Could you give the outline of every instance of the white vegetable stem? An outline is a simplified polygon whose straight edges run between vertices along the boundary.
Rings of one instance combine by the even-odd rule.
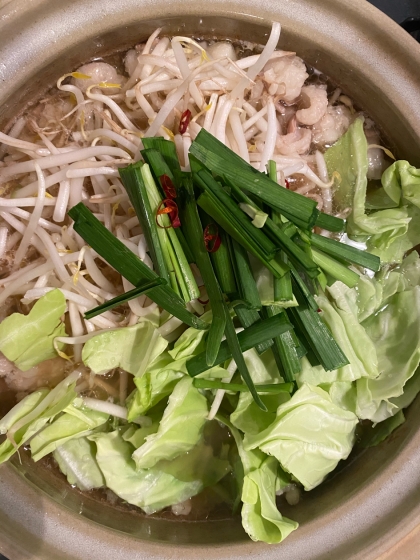
[[[109,402],[87,397],[84,397],[82,400],[84,406],[92,410],[103,412],[116,417],[126,420],[127,418],[127,408]]]
[[[215,397],[208,415],[208,420],[212,420],[216,415],[219,409],[226,391],[223,389],[218,389],[216,392]],[[237,369],[236,362],[232,359],[229,365],[226,369],[228,376],[222,379],[222,382],[229,383]]]

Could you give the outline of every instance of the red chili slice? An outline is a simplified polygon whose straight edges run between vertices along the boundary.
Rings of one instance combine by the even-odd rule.
[[[171,227],[177,228],[181,226],[178,214],[178,207],[176,203],[171,199],[167,198],[162,201],[159,206],[156,213],[156,222],[158,226],[163,229],[167,229]],[[168,214],[172,225],[165,226],[159,223],[158,216]]]
[[[160,178],[160,182],[165,194],[168,199],[172,199],[176,198],[177,195],[175,187],[172,181],[168,175],[162,175]]]
[[[216,252],[219,248],[221,244],[221,238],[218,231],[218,226],[213,223],[209,223],[204,230],[204,239],[205,245],[207,252],[212,253]]]
[[[286,188],[290,190],[290,184],[289,180],[285,179],[285,184]]]
[[[187,109],[187,110],[182,113],[179,126],[179,132],[181,135],[185,133],[187,129],[191,119],[191,111]]]

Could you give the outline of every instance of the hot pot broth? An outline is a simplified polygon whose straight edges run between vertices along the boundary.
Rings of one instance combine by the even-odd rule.
[[[275,24],[265,49],[245,42],[193,40],[184,37],[168,38],[156,31],[148,40],[123,54],[91,62],[58,80],[57,86],[15,122],[7,138],[2,136],[0,177],[2,192],[0,238],[3,317],[16,312],[27,315],[37,301],[59,288],[67,301],[62,321],[69,339],[57,335],[56,355],[22,370],[2,355],[0,366],[0,411],[2,415],[25,396],[43,387],[53,388],[74,374],[75,389],[88,409],[111,416],[106,429],[122,427],[124,445],[139,449],[155,431],[150,428],[162,418],[171,391],[137,418],[125,432],[128,399],[137,389],[132,374],[122,367],[110,367],[98,376],[83,357],[84,345],[106,330],[136,326],[145,317],[173,349],[188,326],[170,315],[144,294],[88,320],[84,312],[135,287],[119,274],[79,236],[66,212],[82,201],[100,222],[149,267],[153,268],[151,253],[118,169],[139,160],[143,137],[161,136],[175,144],[181,169],[189,170],[188,151],[202,127],[262,173],[270,161],[275,162],[275,182],[316,202],[318,210],[346,219],[353,210],[350,196],[338,202],[334,196],[342,178],[338,172],[331,173],[325,154],[360,118],[369,147],[366,172],[372,194],[379,189],[379,180],[392,161],[372,120],[324,75],[306,65],[295,53],[276,50],[279,28]],[[219,388],[215,393],[207,392],[210,419],[198,441],[204,456],[214,463],[214,482],[169,505],[144,507],[146,513],[196,520],[229,515],[238,510],[237,495],[238,463],[243,459],[231,434],[231,426],[214,419],[217,413],[228,417],[239,408],[240,398]],[[198,268],[192,265],[190,273],[196,288],[188,309],[200,317],[208,311],[206,290]],[[292,504],[299,500],[299,476],[280,478],[274,489]],[[130,500],[125,492],[89,489],[98,500],[109,499],[119,507]],[[157,463],[164,473],[188,483],[166,458],[160,457]],[[48,468],[66,465],[67,457],[56,455],[41,459]],[[239,380],[234,361],[230,363],[222,381]],[[88,425],[87,437],[105,432],[104,423]],[[264,361],[257,356],[259,366],[271,370],[276,367],[271,356]],[[353,421],[343,397],[344,423]],[[258,536],[247,528],[251,538],[279,542]],[[328,237],[340,239],[342,234],[322,232]],[[262,431],[270,425],[264,420],[258,427]],[[235,94],[243,98],[239,105],[235,103]],[[330,390],[325,380],[321,389]],[[346,451],[337,460],[346,458]]]

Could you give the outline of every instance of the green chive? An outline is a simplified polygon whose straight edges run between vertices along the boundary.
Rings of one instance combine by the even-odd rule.
[[[289,270],[282,278],[278,279],[279,278],[274,278],[274,301],[285,302],[292,301],[293,299],[292,285],[291,278],[291,274]]]
[[[345,223],[342,219],[320,212],[316,220],[315,225],[320,228],[333,232],[342,232],[344,229]],[[308,228],[301,228],[304,229],[310,229]]]
[[[288,263],[290,267],[291,271],[292,283],[292,289],[294,294],[297,285],[304,295],[305,299],[309,305],[312,309],[317,310],[318,306],[312,293],[308,286],[304,281],[296,268],[290,263]]]
[[[297,353],[295,340],[292,334],[294,331],[287,331],[274,338],[274,344],[272,348],[273,354],[279,370],[283,378],[288,382],[294,382],[295,379],[295,375],[301,371],[301,364]],[[263,309],[267,317],[271,317],[277,315],[282,312],[275,306],[268,306]],[[281,317],[285,322],[291,324],[286,314],[282,313]]]
[[[244,304],[238,304],[234,306],[235,313],[241,325],[244,329],[249,327],[257,322],[261,320],[260,314],[256,310],[252,309],[248,309]],[[258,353],[261,354],[265,352],[269,348],[273,345],[273,339],[269,339],[255,346]]]
[[[310,241],[312,245],[329,255],[361,266],[375,272],[379,271],[381,266],[379,257],[363,250],[358,249],[336,240],[313,233],[310,236]]]
[[[231,294],[237,294],[238,289],[237,288],[228,243],[228,236],[221,227],[218,232],[221,239],[220,245],[217,251],[210,254],[210,256],[214,269],[217,278],[221,289],[229,298]],[[204,227],[214,223],[213,219],[205,212],[201,208],[199,212],[201,221]]]
[[[261,302],[259,294],[251,268],[247,251],[238,243],[232,239],[231,242],[231,255],[236,279],[236,283],[239,289],[239,296],[246,304],[251,309],[261,309]]]
[[[250,220],[238,206],[235,202],[212,176],[207,170],[202,170],[194,175],[194,180],[207,192],[211,192],[225,208],[225,215],[232,220],[245,232],[251,237],[263,253],[265,257],[269,260],[273,258],[276,252],[276,247],[272,242],[260,229],[253,226]]]
[[[186,234],[188,238],[207,291],[211,305],[213,317],[209,332],[206,349],[206,364],[211,367],[216,359],[224,332],[226,323],[224,301],[223,296],[214,273],[210,258],[205,246],[203,235],[203,231],[198,212],[197,206],[195,200],[191,174],[184,174],[178,190],[179,208],[181,219],[184,224]]]
[[[105,260],[118,272],[132,284],[138,286],[148,281],[154,281],[159,277],[147,266],[129,249],[108,230],[104,226],[83,203],[79,203],[67,213],[74,221],[74,230]],[[186,309],[185,302],[168,286],[161,285],[149,291],[149,297],[161,307],[191,327],[198,329],[208,329],[209,325]]]
[[[162,137],[146,137],[142,138],[142,142],[145,149],[154,149],[158,151],[162,156],[172,173],[176,171],[180,172],[181,170],[178,158],[175,144],[172,141],[166,140]]]
[[[267,408],[256,391],[254,384],[245,361],[242,349],[231,317],[227,307],[225,304],[225,314],[226,320],[225,333],[227,346],[232,355],[232,357],[235,362],[239,372],[242,378],[248,387],[253,399],[260,409],[266,412]]]
[[[140,162],[119,169],[119,174],[133,206],[144,234],[149,252],[156,271],[163,278],[169,283],[169,273],[159,239],[158,229],[156,223],[156,217],[151,208],[144,181],[141,172],[142,163]]]
[[[320,213],[316,208],[316,202],[287,189],[280,187],[264,174],[259,172],[242,160],[240,164],[232,151],[202,128],[192,144],[190,150],[191,154],[204,164],[209,170],[234,182],[237,186],[255,194],[272,207],[276,208],[289,219],[300,226],[306,224],[306,229],[311,229]]]
[[[269,160],[268,163],[268,173],[269,177],[273,182],[277,183],[277,165],[275,161],[273,160]]]
[[[146,283],[127,292],[109,300],[98,306],[92,309],[87,311],[83,316],[88,320],[107,311],[112,309],[126,302],[136,298],[143,294],[147,293],[152,289],[167,282],[162,278],[156,278],[155,280]]]
[[[330,257],[324,253],[313,248],[312,253],[314,260],[322,270],[334,278],[342,282],[351,288],[357,285],[360,278],[358,274]]]
[[[198,298],[200,294],[196,281],[184,252],[168,216],[163,214],[159,218],[166,229],[158,228],[162,248],[167,250],[183,297],[187,301]],[[162,200],[149,167],[146,163],[141,169],[142,176],[147,189],[147,193],[151,204],[152,211],[156,217],[158,209],[162,202]]]
[[[174,182],[175,178],[169,166],[165,160],[160,152],[155,149],[147,149],[140,151],[144,159],[150,166],[158,182],[161,176],[166,175]]]
[[[238,334],[238,338],[242,353],[254,347],[258,344],[262,343],[284,332],[288,331],[292,328],[290,324],[285,324],[283,320],[278,316],[273,317],[256,323]],[[202,352],[196,356],[188,359],[186,363],[188,373],[192,378],[205,371],[209,368],[206,362],[206,353]],[[229,348],[226,340],[221,343],[219,352],[214,365],[219,365],[233,356]]]
[[[287,272],[288,268],[283,264],[272,258],[270,260],[265,257],[262,252],[260,246],[258,246],[253,237],[249,236],[247,232],[239,228],[237,223],[234,222],[231,215],[227,214],[225,206],[209,191],[205,191],[198,197],[197,204],[208,214],[233,238],[237,241],[265,265],[276,277],[280,277]],[[260,231],[252,225],[250,226],[256,231]],[[246,218],[246,216],[237,208],[240,213]]]
[[[330,371],[341,368],[349,363],[347,358],[333,337],[331,333],[321,318],[318,312],[309,307],[304,295],[295,283],[294,293],[299,305],[288,310],[289,317],[293,317],[293,324],[297,324],[300,330],[304,333],[305,337],[309,344],[311,349],[320,363],[326,371]]]
[[[199,389],[220,389],[235,392],[249,392],[248,386],[244,384],[234,383],[226,383],[215,380],[196,378],[192,381],[194,386]],[[276,384],[255,384],[255,388],[258,393],[271,393],[275,394],[283,392],[291,393],[293,390],[293,383],[280,383]]]
[[[298,263],[306,270],[308,275],[313,278],[317,277],[319,273],[319,269],[313,260],[303,252],[301,248],[287,235],[284,232],[271,218],[267,218],[263,227],[263,231],[274,243],[285,251],[288,256],[295,264]],[[237,201],[249,205],[257,211],[259,209],[251,199],[231,182],[229,181],[229,185],[232,191],[232,194]]]

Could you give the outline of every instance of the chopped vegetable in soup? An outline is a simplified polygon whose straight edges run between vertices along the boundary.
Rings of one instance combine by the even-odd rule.
[[[123,61],[94,61],[60,78],[55,89],[16,122],[8,134],[0,133],[0,255],[1,276],[0,371],[1,439],[0,462],[5,462],[25,446],[35,462],[49,456],[71,485],[86,493],[102,489],[149,514],[170,510],[177,516],[189,516],[205,504],[205,518],[222,502],[234,514],[240,511],[244,529],[255,542],[279,543],[299,526],[282,514],[276,498],[283,494],[291,505],[298,503],[300,492],[315,489],[352,451],[361,422],[365,420],[361,446],[377,445],[404,421],[404,410],[420,391],[420,260],[415,248],[420,242],[420,171],[385,149],[374,123],[322,74],[306,65],[294,52],[277,50],[281,27],[275,22],[264,49],[248,44],[164,36],[159,29],[125,55]]]

